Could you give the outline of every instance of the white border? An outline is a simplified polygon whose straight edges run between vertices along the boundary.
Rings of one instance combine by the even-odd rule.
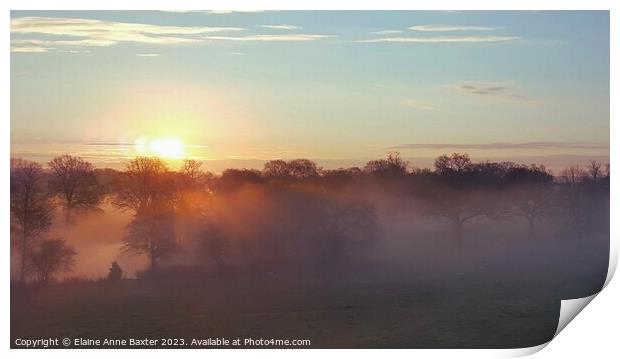
[[[52,6],[49,1],[23,0],[19,2],[2,2],[6,9],[1,20],[4,29],[2,63],[3,79],[10,79],[9,26],[9,10],[66,9],[94,10],[98,9],[149,10],[181,9],[248,10],[339,10],[343,9],[358,10],[390,10],[394,9],[409,10],[611,10],[611,64],[618,61],[619,17],[617,13],[619,8],[618,1],[608,0],[527,0],[515,1],[471,0],[466,2],[461,0],[408,1],[390,0],[373,1],[363,0],[348,3],[340,0],[262,0],[259,5],[256,1],[242,0],[214,1],[180,0],[175,1],[163,0],[142,1],[110,0],[104,2],[67,0],[55,0]],[[616,283],[611,283],[580,316],[547,347],[539,355],[550,357],[572,357],[616,352],[618,307],[620,300],[620,286]],[[9,252],[8,248],[9,218],[9,178],[8,174],[10,146],[10,81],[3,81],[2,96],[4,113],[1,134],[4,138],[1,144],[4,152],[0,165],[6,170],[1,178],[4,204],[1,215],[5,244],[2,248],[5,260],[0,278],[7,293],[1,298],[4,314],[1,327],[3,340],[0,344],[8,351],[10,323],[9,319]],[[363,357],[389,354],[399,356],[421,355],[425,357],[510,357],[530,354],[541,350],[544,346],[514,350],[417,350],[413,352],[400,350],[363,351],[359,350],[349,354]],[[178,354],[193,356],[217,355],[226,357],[247,354],[261,357],[290,356],[292,351],[264,350],[242,350],[234,351],[222,350],[173,352],[151,350],[147,355],[155,357],[165,357]],[[612,176],[611,199],[611,246],[610,271],[605,284],[609,284],[618,262],[618,242],[620,231],[617,221],[619,192],[617,177]],[[121,354],[132,354],[136,352],[111,350],[65,351],[47,351],[43,353],[13,350],[9,354],[17,356],[39,354],[54,357],[72,355],[100,357]],[[610,120],[611,167],[616,169],[618,149],[614,144],[619,134],[617,124]],[[612,65],[610,99],[618,98],[618,72]],[[313,357],[317,355],[340,353],[333,350],[321,351],[294,351],[295,355]],[[615,118],[618,102],[611,100],[611,119]]]

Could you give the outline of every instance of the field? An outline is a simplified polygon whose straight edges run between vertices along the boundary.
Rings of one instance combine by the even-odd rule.
[[[506,348],[534,346],[550,340],[555,333],[560,309],[560,298],[583,297],[599,290],[604,280],[607,266],[604,246],[582,245],[577,240],[565,241],[560,254],[526,255],[528,246],[508,246],[499,239],[491,249],[493,256],[480,250],[472,239],[468,261],[445,254],[445,243],[424,244],[426,255],[407,261],[396,256],[389,263],[377,261],[377,253],[336,264],[308,268],[291,264],[285,267],[230,270],[218,275],[197,270],[179,269],[157,278],[129,279],[116,284],[103,281],[67,282],[43,288],[13,288],[11,295],[11,338],[67,337],[98,338],[183,338],[187,344],[193,339],[221,338],[310,339],[312,348]],[[385,246],[383,255],[408,249],[408,253],[415,253],[412,242],[396,241],[390,246]],[[556,242],[547,240],[547,249],[559,248]]]

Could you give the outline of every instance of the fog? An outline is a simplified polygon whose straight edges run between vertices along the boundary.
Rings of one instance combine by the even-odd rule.
[[[574,166],[553,177],[543,166],[523,166],[510,163],[471,163],[466,155],[439,156],[434,171],[412,168],[396,156],[371,162],[363,169],[318,170],[311,161],[273,161],[261,171],[237,169],[215,176],[190,163],[180,171],[169,170],[154,159],[139,159],[124,172],[105,170],[96,172],[98,186],[90,189],[102,195],[90,206],[69,212],[67,206],[55,205],[48,230],[37,232],[49,238],[64,238],[65,252],[75,260],[43,280],[34,272],[12,291],[12,336],[42,335],[50,327],[60,336],[84,335],[84,331],[103,336],[159,335],[161,331],[173,336],[236,335],[313,338],[316,347],[508,347],[537,345],[550,339],[554,333],[561,299],[583,297],[601,290],[606,276],[609,256],[609,171],[586,171]],[[13,278],[17,281],[21,262],[15,245],[11,262]],[[123,273],[113,277],[112,262],[117,262]]]
[[[448,278],[486,278],[492,281],[529,280],[554,275],[556,280],[565,280],[581,272],[597,273],[600,281],[607,264],[608,234],[600,228],[587,228],[588,237],[579,239],[572,231],[566,219],[559,216],[540,219],[534,238],[529,237],[526,220],[516,217],[497,219],[480,216],[466,223],[462,239],[455,239],[449,219],[427,215],[415,198],[382,188],[380,184],[372,183],[327,191],[323,186],[306,184],[295,188],[260,185],[244,185],[231,191],[211,195],[200,207],[209,212],[209,219],[223,240],[221,261],[227,271],[242,273],[258,271],[290,273],[291,267],[299,271],[343,265],[353,266],[367,280],[379,281],[410,280],[418,278],[444,280]],[[149,268],[147,256],[122,252],[121,247],[133,214],[119,210],[106,201],[99,212],[80,216],[69,224],[62,221],[62,213],[58,209],[48,236],[64,238],[78,253],[73,271],[62,274],[60,278],[106,278],[111,263],[117,261],[128,278],[136,278],[137,274]],[[201,273],[219,272],[217,261],[207,253],[202,253],[200,231],[205,226],[191,213],[178,213],[175,221],[175,233],[179,248],[162,259],[161,268],[191,267]],[[337,206],[369,209],[376,217],[376,223],[364,223],[365,229],[347,228],[337,244],[319,241],[317,230],[338,211]],[[343,217],[335,220],[347,222],[353,219]],[[600,208],[600,215],[605,217],[605,208]]]

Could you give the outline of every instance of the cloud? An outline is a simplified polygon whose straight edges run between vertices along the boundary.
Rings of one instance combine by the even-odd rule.
[[[219,15],[237,13],[253,13],[264,12],[268,10],[205,10],[204,12],[211,14],[215,14]]]
[[[177,13],[197,13],[210,14],[219,15],[237,13],[250,13],[263,12],[267,10],[159,10],[160,12]]]
[[[505,42],[517,40],[521,38],[514,36],[442,36],[440,37],[394,37],[362,40],[354,41],[361,43],[381,43],[385,42],[390,43],[482,43]]]
[[[137,54],[134,56],[143,57],[158,57],[161,55],[157,53],[139,53],[141,54]]]
[[[498,97],[506,99],[519,100],[527,100],[526,96],[520,94],[514,93],[513,85],[509,83],[477,83],[469,82],[467,83],[461,83],[449,85],[448,87],[458,92],[466,95],[479,96]]]
[[[573,142],[537,142],[515,143],[507,142],[505,143],[491,143],[469,144],[406,144],[390,147],[387,149],[442,149],[465,150],[494,150],[517,149],[575,149],[579,150],[590,149],[609,149],[609,143]]]
[[[202,38],[210,40],[229,41],[250,42],[258,42],[301,41],[312,41],[319,40],[325,38],[334,37],[331,35],[307,34],[289,34],[285,35],[251,35],[235,37],[227,36],[206,36]]]
[[[465,26],[443,25],[418,25],[409,27],[409,30],[413,31],[424,32],[454,32],[477,31],[493,31],[497,29],[493,27],[477,26]]]
[[[33,46],[24,46],[22,47],[11,47],[11,52],[18,53],[43,53],[48,52],[51,50],[50,48]]]
[[[380,31],[370,32],[370,34],[377,35],[386,35],[403,33],[403,31],[401,30],[382,30]]]
[[[259,25],[259,27],[270,29],[281,30],[292,30],[301,29],[301,27],[299,26],[285,24],[282,24],[278,25]]]
[[[70,18],[34,17],[20,17],[11,20],[11,34],[54,36],[63,38],[47,39],[12,40],[12,45],[20,46],[19,42],[35,42],[44,43],[50,50],[59,47],[78,47],[111,46],[123,42],[132,42],[163,45],[193,43],[203,41],[198,36],[213,33],[245,31],[245,28],[231,27],[179,26],[168,26],[147,24],[116,22],[91,19]],[[67,36],[74,39],[66,39]]]

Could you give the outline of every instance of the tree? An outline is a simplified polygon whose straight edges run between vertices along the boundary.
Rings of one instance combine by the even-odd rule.
[[[146,211],[157,202],[165,200],[173,200],[173,187],[166,177],[168,170],[166,166],[162,160],[156,157],[136,157],[127,164],[126,169],[122,174],[116,185],[115,195],[112,202],[115,206],[122,210],[130,210],[137,216]]]
[[[588,168],[588,172],[590,176],[594,183],[598,183],[597,182],[603,175],[602,163],[599,162],[595,160],[593,160],[589,163]]]
[[[123,273],[123,272],[119,264],[115,261],[111,264],[108,275],[108,280],[116,282],[122,279]]]
[[[263,182],[263,178],[260,172],[256,170],[250,169],[226,169],[222,174],[217,180],[215,184],[215,189],[222,191],[231,191],[236,190],[242,187],[247,184],[259,184]]]
[[[290,161],[278,160],[273,160],[265,163],[262,174],[266,179],[283,179],[292,180],[294,179],[299,180],[315,178],[319,177],[319,169],[315,162],[307,159],[295,159]]]
[[[89,211],[97,209],[103,198],[103,193],[102,188],[98,183],[92,164],[79,157],[70,156],[66,154],[55,158],[51,161],[48,164],[52,171],[52,176],[49,182],[50,190],[61,198],[63,206],[65,210],[65,218],[66,222],[70,222],[72,212],[77,209]]]
[[[454,239],[460,244],[463,238],[463,231],[465,223],[475,218],[483,216],[492,216],[499,212],[495,206],[498,202],[493,201],[489,192],[482,190],[475,191],[470,189],[445,185],[435,185],[425,193],[421,194],[423,201],[423,210],[427,215],[446,218],[451,222]]]
[[[456,174],[462,174],[466,172],[471,169],[472,163],[468,154],[453,153],[453,154],[449,156],[445,154],[440,156],[436,158],[434,163],[435,169],[435,173],[441,176],[446,176]]]
[[[44,183],[44,173],[42,168],[38,163],[17,159],[11,159],[10,186],[11,197],[10,202],[11,224],[11,234],[15,236],[12,241],[14,245],[18,246],[21,258],[20,281],[24,282],[27,269],[27,258],[31,249],[31,244],[49,229],[51,222],[53,206],[49,199]]]
[[[452,155],[441,155],[435,159],[434,181],[431,186],[426,186],[419,194],[423,200],[423,208],[427,214],[447,218],[452,222],[454,237],[460,245],[462,239],[464,223],[481,216],[497,219],[505,218],[508,214],[506,197],[502,195],[501,189],[505,186],[507,174],[514,164],[507,162],[490,162],[472,163],[468,154],[453,153]]]
[[[264,177],[269,179],[278,178],[286,178],[291,176],[290,168],[287,162],[283,160],[272,160],[265,163],[264,167],[262,172]]]
[[[560,182],[562,185],[562,191],[568,214],[569,221],[574,228],[578,238],[582,238],[584,229],[587,209],[585,205],[586,195],[583,183],[587,176],[587,172],[578,166],[569,166],[562,171],[560,175]]]
[[[198,180],[202,174],[201,166],[202,168],[202,162],[195,160],[191,159],[187,159],[183,161],[183,164],[180,172],[186,177],[194,181]]]
[[[369,161],[365,166],[364,169],[365,172],[370,174],[382,177],[391,177],[402,176],[406,174],[409,163],[401,158],[399,152],[389,152],[387,158],[385,159]]]
[[[452,222],[452,226],[455,238],[460,242],[462,238],[464,223],[476,217],[484,215],[489,213],[485,205],[487,203],[482,195],[476,194],[474,196],[475,182],[470,180],[473,173],[473,164],[467,154],[454,153],[449,156],[445,154],[436,158],[434,163],[435,167],[434,175],[436,179],[435,184],[431,189],[422,194],[425,204],[425,212],[431,215],[447,218]]]
[[[77,253],[73,247],[69,245],[62,239],[47,239],[42,241],[33,252],[30,259],[30,265],[34,273],[36,273],[38,279],[42,284],[47,284],[52,277],[58,273],[70,271],[75,263],[75,257]]]
[[[297,179],[306,179],[315,178],[319,176],[319,169],[314,161],[306,159],[297,159],[287,162],[291,176]]]
[[[151,270],[155,269],[160,260],[170,254],[176,248],[175,231],[175,220],[174,213],[169,203],[162,202],[158,206],[152,205],[146,210],[141,211],[128,226],[128,233],[123,239],[122,251],[131,254],[147,254],[149,258]]]
[[[203,257],[213,260],[218,270],[222,270],[224,267],[226,257],[230,249],[230,243],[221,229],[214,223],[205,223],[200,230],[199,237],[199,254]]]

